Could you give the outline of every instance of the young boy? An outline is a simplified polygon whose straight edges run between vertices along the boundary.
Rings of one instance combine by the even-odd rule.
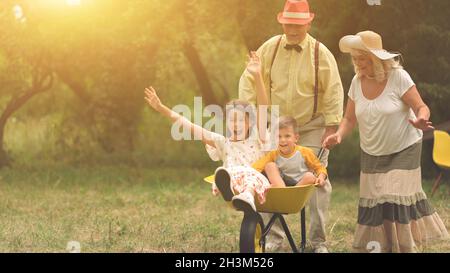
[[[295,119],[291,117],[281,117],[279,123],[279,140],[278,149],[270,152],[253,164],[252,167],[261,172],[265,172],[270,182],[272,187],[281,187],[301,185],[316,184],[322,185],[327,177],[327,171],[316,156],[311,149],[297,145],[299,139],[299,135],[297,131],[297,124]]]

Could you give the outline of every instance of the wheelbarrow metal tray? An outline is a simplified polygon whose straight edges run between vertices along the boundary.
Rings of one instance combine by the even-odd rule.
[[[297,186],[282,188],[268,188],[266,195],[266,202],[263,204],[259,204],[259,202],[255,200],[256,207],[259,212],[276,213],[287,214],[298,213],[305,206],[315,189],[315,185],[307,185],[303,186]]]
[[[297,186],[281,188],[268,188],[266,195],[266,201],[264,204],[260,204],[256,199],[255,204],[258,212],[274,213],[289,214],[294,213],[298,213],[305,206],[315,189],[315,185],[306,185],[304,186]],[[214,174],[205,178],[204,181],[208,183],[214,183]]]

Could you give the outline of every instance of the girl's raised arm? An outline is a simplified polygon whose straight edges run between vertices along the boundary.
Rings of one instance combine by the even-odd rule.
[[[182,116],[175,112],[170,109],[162,103],[156,93],[156,91],[153,87],[145,88],[145,99],[151,107],[163,115],[169,118],[173,123],[180,122],[182,126],[190,129],[191,133],[193,133],[196,139],[201,138],[202,142],[211,146],[215,148],[215,144],[213,140],[211,132],[191,122]]]
[[[261,63],[260,59],[257,55],[256,52],[252,51],[249,56],[249,60],[247,63],[247,70],[254,78],[256,92],[257,98],[256,100],[257,104],[257,126],[260,140],[263,142],[267,142],[267,114],[269,103],[269,101],[261,72]]]

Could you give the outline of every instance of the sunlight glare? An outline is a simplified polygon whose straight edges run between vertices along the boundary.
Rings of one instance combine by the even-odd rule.
[[[81,0],[66,0],[66,3],[70,6],[77,6],[81,4]]]
[[[13,8],[13,13],[17,21],[22,22],[22,23],[26,21],[26,20],[23,10],[21,6],[17,4]]]
[[[20,5],[15,5],[13,8],[13,12],[16,19],[20,19],[24,16],[22,8]]]

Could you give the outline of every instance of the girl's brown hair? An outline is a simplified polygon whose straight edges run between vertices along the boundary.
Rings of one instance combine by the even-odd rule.
[[[244,100],[235,99],[230,101],[225,105],[229,105],[234,107],[232,108],[236,107],[240,107],[238,106],[245,108],[251,105],[250,103]]]
[[[253,105],[247,101],[243,100],[236,99],[229,101],[226,105],[226,111],[228,111],[234,109],[238,110],[243,111],[248,115],[248,118],[253,118],[255,115],[255,110]],[[230,107],[231,105],[231,109]]]
[[[251,131],[252,125],[256,124],[256,120],[255,109],[254,105],[253,105],[247,101],[243,100],[235,99],[236,100],[232,100],[226,104],[226,114],[228,117],[228,112],[232,110],[237,110],[242,112],[245,113],[246,118],[248,118],[249,126],[247,134],[249,137]],[[230,133],[227,128],[227,135],[231,134]]]

